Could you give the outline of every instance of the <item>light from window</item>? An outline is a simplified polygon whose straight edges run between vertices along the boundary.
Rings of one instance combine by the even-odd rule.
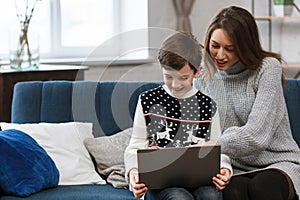
[[[100,44],[106,40],[114,34],[113,23],[114,25],[114,8],[113,1],[101,0],[91,0],[87,3],[86,1],[78,0],[61,0],[61,25],[62,29],[61,32],[62,40],[61,42],[62,46],[72,47],[73,46],[90,46],[94,47],[96,44]]]
[[[42,0],[37,3],[30,26],[29,31],[34,31],[39,33],[41,59],[46,58],[83,58],[89,55],[95,48],[103,46],[104,51],[100,51],[99,57],[104,56],[116,56],[120,50],[119,48],[123,48],[130,41],[114,41],[113,38],[121,38],[117,36],[124,32],[136,29],[147,29],[148,23],[147,0],[84,0]],[[19,26],[16,14],[15,1],[9,0],[1,0],[1,4],[0,11],[1,15],[0,28],[0,58],[4,59],[8,59],[10,33],[17,30]],[[148,43],[148,34],[140,35],[146,46]]]

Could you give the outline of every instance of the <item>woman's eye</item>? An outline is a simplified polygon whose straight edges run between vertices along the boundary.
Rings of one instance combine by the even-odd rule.
[[[219,48],[219,45],[214,44],[210,45],[214,48]]]

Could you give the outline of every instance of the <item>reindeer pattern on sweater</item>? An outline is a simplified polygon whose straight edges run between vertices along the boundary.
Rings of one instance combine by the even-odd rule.
[[[162,86],[158,87],[141,94],[141,101],[147,128],[149,143],[149,147],[153,146],[166,147],[181,147],[204,142],[210,140],[210,136],[212,119],[216,111],[216,104],[209,96],[205,95],[199,91],[193,96],[186,98],[177,98],[170,95],[166,92]]]

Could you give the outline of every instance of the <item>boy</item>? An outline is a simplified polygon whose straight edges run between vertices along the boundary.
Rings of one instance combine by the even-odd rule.
[[[179,147],[200,144],[211,140],[215,140],[220,136],[221,132],[216,104],[211,98],[192,87],[193,79],[197,77],[199,73],[202,56],[202,50],[200,45],[193,36],[185,33],[177,32],[170,36],[164,41],[158,54],[158,58],[162,68],[163,79],[165,84],[154,89],[144,92],[139,98],[135,114],[132,137],[124,155],[126,172],[126,176],[129,180],[130,185],[135,197],[140,198],[147,192],[147,198],[160,199],[166,199],[166,195],[170,199],[176,198],[179,199],[198,199],[203,192],[210,195],[209,199],[221,198],[221,194],[213,187],[205,187],[195,188],[194,190],[182,188],[168,188],[160,190],[148,190],[146,185],[138,182],[138,174],[137,157],[136,153],[137,149],[150,148]],[[222,154],[221,161],[221,172],[212,179],[218,190],[222,190],[228,183],[230,179],[231,170],[230,159],[226,156]]]

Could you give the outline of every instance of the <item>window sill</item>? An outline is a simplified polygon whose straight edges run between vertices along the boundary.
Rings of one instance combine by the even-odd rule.
[[[149,58],[140,58],[136,59],[128,58],[124,58],[116,60],[116,58],[95,58],[93,59],[89,58],[88,60],[85,58],[60,58],[42,59],[40,61],[40,63],[45,64],[57,64],[72,65],[76,65],[95,66],[104,66],[121,65],[140,64],[152,63],[155,62],[155,58],[147,57]]]
[[[116,60],[116,58],[97,58],[93,59],[89,58],[88,60],[85,58],[58,58],[40,59],[40,63],[42,64],[65,65],[74,65],[95,66],[105,66],[122,65],[126,65],[135,64],[133,65],[142,64],[151,63],[155,62],[155,58],[151,57],[147,57],[149,58],[140,58],[136,59],[130,58],[124,58]],[[0,66],[3,65],[9,65],[9,61],[7,60],[0,60]]]

